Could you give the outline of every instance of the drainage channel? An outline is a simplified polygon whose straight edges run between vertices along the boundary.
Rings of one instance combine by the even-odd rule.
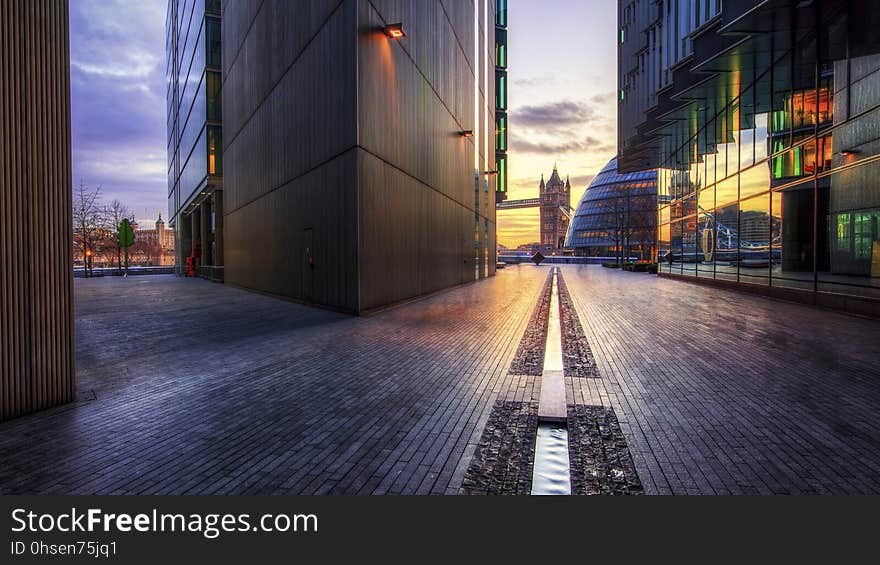
[[[565,388],[558,286],[558,276],[559,270],[556,266],[553,271],[547,333],[538,416],[539,421],[536,439],[531,495],[571,495],[571,483],[568,438],[568,431],[566,427],[567,413]]]

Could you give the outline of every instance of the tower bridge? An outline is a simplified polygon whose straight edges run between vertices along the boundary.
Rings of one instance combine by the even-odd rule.
[[[571,186],[569,177],[563,182],[560,177],[555,163],[550,179],[545,183],[543,173],[539,186],[539,198],[533,198],[503,201],[496,204],[497,211],[531,208],[540,208],[540,239],[542,247],[548,249],[559,249],[563,248],[567,230],[573,216],[573,210],[571,206]]]

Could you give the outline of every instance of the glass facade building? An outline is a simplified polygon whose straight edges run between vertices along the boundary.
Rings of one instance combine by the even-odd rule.
[[[572,249],[576,256],[627,258],[648,260],[654,257],[657,234],[657,171],[618,173],[616,156],[599,173],[582,196],[568,230],[565,247]]]
[[[498,175],[496,185],[496,203],[506,200],[508,184],[508,160],[507,156],[508,142],[508,115],[507,111],[508,81],[508,51],[507,46],[508,6],[508,0],[495,0],[495,123],[495,153]]]
[[[214,278],[222,277],[223,254],[222,237],[222,177],[223,169],[222,146],[220,0],[169,0],[166,15],[166,45],[168,192],[169,226],[175,231],[176,261],[181,274],[191,273]]]
[[[880,12],[870,3],[822,0],[808,2],[729,0],[722,2],[621,0],[619,133],[620,169],[628,172],[659,167],[658,242],[661,274],[679,276],[872,314],[880,313],[880,145],[876,133],[880,124],[880,48],[876,32]],[[655,58],[651,41],[654,36],[676,39],[675,47],[662,40]]]

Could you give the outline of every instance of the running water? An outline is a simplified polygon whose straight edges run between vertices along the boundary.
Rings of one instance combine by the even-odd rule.
[[[566,428],[557,424],[547,423],[540,423],[538,426],[531,495],[571,495],[569,464],[568,437]]]

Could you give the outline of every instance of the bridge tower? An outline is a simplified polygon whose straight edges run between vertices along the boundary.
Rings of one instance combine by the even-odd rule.
[[[552,252],[563,248],[566,234],[571,216],[565,212],[571,209],[571,186],[568,177],[564,183],[559,174],[555,163],[550,179],[545,184],[543,176],[539,185],[540,203],[540,224],[541,246],[548,251]]]

